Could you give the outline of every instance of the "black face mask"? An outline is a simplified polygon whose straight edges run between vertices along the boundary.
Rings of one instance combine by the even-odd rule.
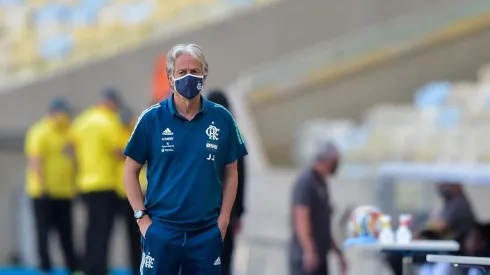
[[[454,192],[449,188],[439,188],[439,192],[440,196],[444,198],[445,199],[450,199],[454,196]]]

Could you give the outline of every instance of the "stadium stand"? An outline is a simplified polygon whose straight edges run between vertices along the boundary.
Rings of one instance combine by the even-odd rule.
[[[2,54],[0,66],[0,78],[5,79],[18,75],[30,75],[58,68],[65,65],[91,60],[118,52],[139,45],[154,35],[167,35],[172,28],[177,28],[182,31],[189,27],[198,25],[224,12],[228,13],[233,10],[251,6],[261,1],[181,0],[177,1],[167,0],[61,0],[57,1],[37,0],[1,0],[0,5],[0,47]],[[186,20],[172,20],[185,14]]]
[[[250,83],[249,100],[255,121],[270,160],[273,164],[290,165],[294,132],[299,131],[300,126],[307,121],[319,117],[361,119],[364,111],[382,102],[400,103],[409,102],[413,91],[425,83],[437,79],[471,79],[475,70],[490,59],[484,49],[490,38],[489,2],[476,0],[465,6],[453,5],[446,7],[423,11],[394,19],[387,23],[369,27],[356,33],[346,34],[328,42],[297,53],[276,62],[250,70],[248,75]],[[271,123],[276,123],[274,129],[267,127]],[[289,112],[292,108],[299,111],[293,113]],[[275,118],[282,117],[278,123]]]
[[[490,121],[490,64],[481,67],[478,73],[478,80],[474,82],[431,82],[417,90],[414,94],[413,103],[400,105],[392,104],[384,104],[377,106],[366,113],[361,124],[357,125],[352,120],[320,121],[313,121],[299,132],[303,133],[296,143],[300,146],[296,149],[306,155],[297,155],[298,160],[303,161],[307,158],[309,153],[318,141],[328,139],[335,139],[347,152],[345,160],[348,164],[374,166],[382,162],[391,162],[453,163],[470,164],[490,161],[490,147],[488,140]]]

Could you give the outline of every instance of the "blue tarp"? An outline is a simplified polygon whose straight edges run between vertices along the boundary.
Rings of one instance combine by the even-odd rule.
[[[415,107],[421,109],[429,107],[437,107],[441,106],[444,102],[451,87],[451,82],[440,81],[442,82],[431,82],[417,90],[414,97],[414,103]]]
[[[454,126],[459,123],[461,116],[461,108],[460,108],[456,106],[451,106],[449,107],[444,107],[440,109],[437,121],[438,126],[445,128],[451,127]]]
[[[61,58],[69,54],[72,50],[74,46],[74,41],[72,37],[68,35],[60,35],[45,42],[41,44],[40,43],[39,54],[43,59],[54,59]]]
[[[35,24],[41,24],[45,22],[49,22],[53,21],[64,22],[68,21],[68,22],[77,24],[86,24],[95,22],[98,13],[102,7],[106,4],[107,0],[85,0],[80,2],[74,6],[62,5],[64,4],[51,3],[41,7],[35,12],[34,19]],[[0,0],[1,2],[6,0]],[[12,1],[14,0],[7,0]]]
[[[82,0],[80,4],[82,6],[85,8],[87,8],[98,11],[101,8],[105,5],[107,4],[108,0]]]
[[[140,3],[129,6],[124,10],[124,22],[131,25],[134,24],[138,24],[147,20],[153,11],[153,7],[150,3],[146,2],[148,3]]]
[[[73,7],[70,12],[69,19],[70,23],[74,24],[76,26],[81,26],[88,25],[96,22],[97,14],[98,10],[96,10],[88,6],[80,5],[77,6]]]
[[[35,12],[34,16],[34,20],[35,24],[42,24],[45,22],[57,22],[66,20],[68,17],[70,12],[70,8],[68,6],[60,4],[52,3],[44,6],[40,8]]]

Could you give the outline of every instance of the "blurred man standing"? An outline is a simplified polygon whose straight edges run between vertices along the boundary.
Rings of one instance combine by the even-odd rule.
[[[42,272],[49,273],[52,268],[49,252],[49,234],[52,229],[56,230],[59,235],[66,264],[70,272],[75,272],[78,268],[74,250],[72,218],[72,200],[75,194],[74,181],[74,164],[69,149],[68,131],[70,124],[70,117],[71,109],[69,103],[62,98],[54,99],[51,104],[48,116],[32,126],[27,133],[25,147],[25,153],[28,161],[27,172],[27,182],[26,191],[32,199],[37,235],[37,250]]]
[[[330,250],[333,250],[339,258],[341,263],[341,273],[345,274],[347,266],[341,251],[332,238],[330,226],[332,213],[326,179],[336,173],[339,161],[339,153],[336,147],[332,144],[328,143],[321,148],[317,153],[312,167],[301,174],[294,186],[292,197],[292,238],[289,251],[290,271],[290,275],[324,275],[328,274],[327,256]]]
[[[244,204],[245,182],[245,173],[246,175],[244,158],[240,158],[237,160],[238,182],[238,187],[235,202],[232,211],[230,221],[224,241],[222,257],[221,261],[222,265],[222,275],[232,275],[232,270],[233,255],[235,240],[235,236],[240,233],[241,227],[241,218],[245,210]],[[221,105],[227,109],[232,113],[227,97],[221,90],[214,90],[209,93],[208,100]],[[224,175],[222,175],[220,180],[224,181]]]
[[[127,231],[129,254],[130,260],[129,258],[130,269],[133,275],[140,274],[141,252],[140,235],[138,226],[134,218],[134,213],[128,201],[123,182],[125,158],[121,158],[118,162],[117,168],[118,180],[115,190],[118,196],[118,201],[117,210],[119,215],[123,218]],[[133,113],[130,108],[126,106],[120,109],[121,133],[117,135],[119,136],[121,149],[125,147],[131,135],[133,129],[136,122]],[[140,183],[145,180],[141,177],[140,177]],[[146,186],[142,186],[143,189]]]
[[[121,125],[118,112],[121,104],[121,100],[117,91],[109,89],[104,91],[101,103],[83,112],[74,122],[70,133],[75,150],[78,170],[77,179],[77,186],[86,205],[88,214],[88,225],[85,238],[85,253],[84,266],[86,275],[108,275],[108,250],[110,234],[113,226],[114,218],[117,208],[117,196],[114,190],[118,181],[116,170],[118,160],[123,157],[118,135]]]

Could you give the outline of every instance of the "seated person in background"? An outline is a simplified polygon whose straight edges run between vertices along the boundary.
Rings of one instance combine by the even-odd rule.
[[[414,239],[418,239],[422,237],[425,239],[443,239],[456,240],[461,244],[462,238],[467,231],[471,228],[476,221],[473,212],[473,210],[463,190],[463,187],[458,183],[448,183],[441,183],[437,185],[437,190],[443,201],[443,205],[441,211],[436,219],[429,222],[427,229],[425,231],[414,233]],[[392,270],[395,275],[402,275],[402,263],[401,256],[389,254],[388,257],[389,264]],[[416,257],[417,262],[421,262]]]
[[[455,240],[461,243],[462,238],[475,223],[476,221],[472,207],[465,194],[461,185],[457,183],[440,183],[437,187],[438,192],[443,201],[443,206],[439,216],[436,220],[429,222],[428,229],[433,231],[441,236],[442,239],[450,239]]]
[[[464,193],[461,185],[454,183],[442,183],[438,185],[438,192],[442,198],[444,203],[439,218],[429,223],[429,229],[417,234],[419,239],[433,240],[444,239],[452,239],[458,241],[461,245],[461,253],[465,256],[468,252],[472,253],[483,252],[484,246],[483,229],[481,225],[476,224],[472,208]],[[446,263],[437,263],[433,264],[424,264],[421,269],[420,275],[429,275],[464,274],[473,275],[480,274],[481,271],[465,268],[452,268]],[[474,243],[479,241],[480,244]],[[480,273],[474,273],[475,271]]]

